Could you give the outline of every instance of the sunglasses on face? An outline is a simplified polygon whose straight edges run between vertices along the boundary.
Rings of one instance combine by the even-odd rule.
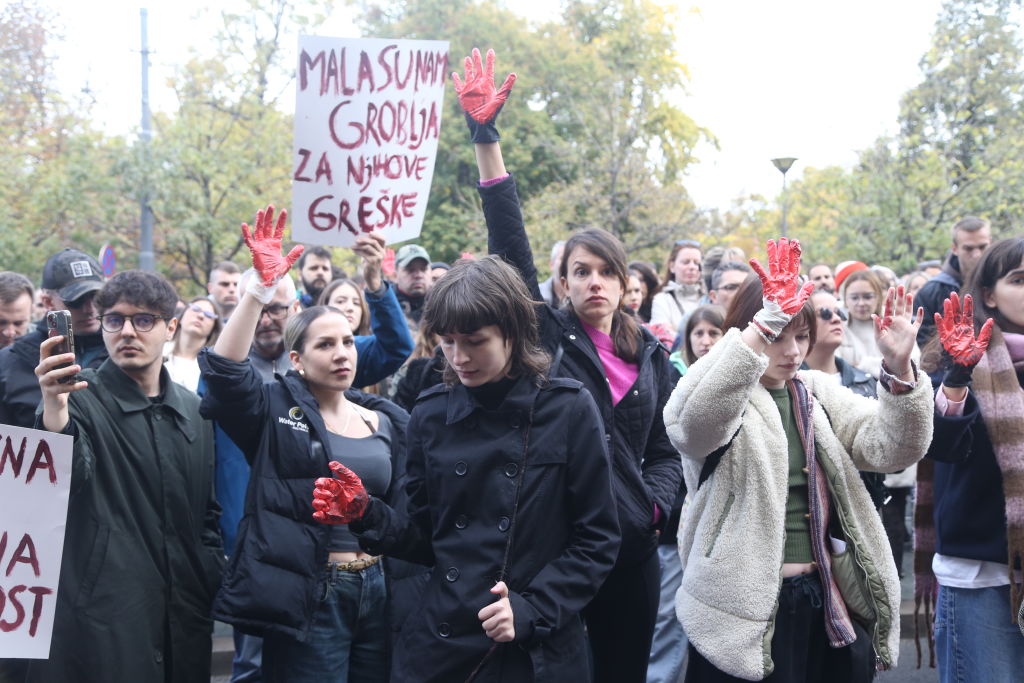
[[[694,240],[685,239],[683,240],[675,240],[675,246],[684,247],[689,247],[693,248],[700,249],[701,247],[700,243]]]
[[[216,319],[217,315],[214,313],[206,310],[202,308],[195,304],[190,304],[189,307],[190,310],[196,313],[202,314],[205,318],[210,319]]]
[[[831,322],[833,315],[837,316],[841,322],[847,321],[847,315],[845,311],[840,308],[833,309],[829,308],[820,308],[817,313],[821,319],[826,322]]]

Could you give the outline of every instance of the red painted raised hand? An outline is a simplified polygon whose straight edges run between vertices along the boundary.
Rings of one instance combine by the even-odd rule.
[[[315,510],[312,517],[320,522],[330,524],[346,524],[357,519],[361,518],[369,502],[369,496],[358,475],[337,461],[332,461],[328,464],[335,477],[321,477],[316,480],[312,505]]]
[[[969,294],[964,297],[962,306],[958,295],[955,291],[943,304],[944,314],[935,313],[935,321],[938,335],[943,347],[957,365],[971,368],[977,364],[985,352],[989,343],[993,323],[992,319],[986,320],[976,338],[974,333],[973,300]]]
[[[287,273],[304,251],[301,245],[295,247],[284,257],[281,253],[282,238],[287,216],[287,210],[280,211],[276,227],[273,225],[274,207],[270,204],[266,209],[258,211],[256,215],[255,226],[250,234],[249,224],[243,223],[241,227],[244,240],[252,255],[253,266],[259,275],[264,286],[270,287],[281,277]]]
[[[474,47],[471,56],[464,59],[465,83],[457,73],[452,73],[453,82],[460,104],[467,115],[481,125],[493,122],[509,95],[517,77],[513,72],[508,75],[500,88],[496,90],[494,83],[494,68],[495,54],[493,50],[487,50],[486,63],[482,63],[480,51]]]
[[[750,259],[749,263],[762,282],[764,300],[775,303],[786,314],[791,316],[798,312],[815,287],[813,283],[800,284],[801,247],[798,240],[792,240],[782,237],[777,243],[773,240],[767,241],[768,265],[767,273],[756,258]]]

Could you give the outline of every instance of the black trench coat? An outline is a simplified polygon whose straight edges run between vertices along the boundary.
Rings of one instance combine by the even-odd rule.
[[[614,564],[620,539],[603,428],[591,395],[576,381],[559,379],[538,387],[535,380],[519,378],[497,410],[485,410],[462,384],[426,390],[419,398],[409,422],[408,485],[409,503],[404,515],[373,499],[363,519],[351,525],[367,552],[385,553],[435,566],[417,613],[410,618],[396,647],[392,681],[464,682],[492,648],[476,614],[496,599],[489,591],[499,579],[510,533],[512,540],[506,572],[515,623],[516,641],[496,647],[474,680],[580,682],[590,679],[580,611],[596,593]],[[517,511],[513,512],[518,480],[523,479]],[[529,441],[524,462],[524,440]]]

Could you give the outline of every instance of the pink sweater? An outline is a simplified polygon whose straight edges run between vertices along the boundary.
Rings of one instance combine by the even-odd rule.
[[[639,373],[639,367],[635,364],[626,362],[615,355],[614,343],[610,336],[580,321],[584,329],[592,341],[597,350],[608,380],[614,405],[619,402],[636,381]]]

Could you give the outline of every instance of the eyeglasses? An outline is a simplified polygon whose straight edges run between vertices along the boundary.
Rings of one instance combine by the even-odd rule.
[[[264,306],[262,309],[260,317],[265,314],[274,320],[281,320],[287,317],[289,306],[280,304],[272,304],[274,305]]]
[[[860,294],[848,294],[847,297],[851,302],[857,303],[862,302],[869,303],[875,301],[878,296],[874,293],[864,293]]]
[[[827,308],[820,308],[817,313],[821,319],[826,322],[830,322],[834,315],[838,317],[840,321],[845,322],[848,318],[846,312],[840,308],[833,309]]]
[[[115,313],[108,313],[97,317],[101,322],[102,329],[107,332],[112,333],[121,331],[126,321],[130,321],[135,331],[140,332],[147,332],[152,330],[158,320],[166,320],[167,317],[149,313],[142,313],[131,315],[126,315]]]
[[[202,314],[206,318],[212,320],[218,318],[217,314],[206,310],[193,303],[188,306],[190,310],[196,313]]]
[[[689,247],[699,249],[701,248],[701,244],[697,241],[693,240],[686,239],[682,240],[675,240],[675,246],[682,247]]]

